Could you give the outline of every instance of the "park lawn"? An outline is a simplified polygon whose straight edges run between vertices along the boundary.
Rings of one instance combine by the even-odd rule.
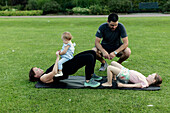
[[[125,25],[129,39],[129,46],[132,51],[130,58],[122,64],[127,68],[139,71],[147,76],[149,74],[156,72],[160,74],[164,80],[160,91],[142,91],[110,89],[38,89],[34,87],[35,83],[28,81],[28,74],[31,67],[35,66],[40,67],[45,70],[54,63],[56,57],[54,53],[62,47],[61,34],[66,31],[71,32],[74,38],[72,42],[76,42],[76,47],[75,54],[85,50],[88,50],[94,47],[95,34],[100,24],[106,22],[107,18],[101,18],[0,18],[0,81],[0,112],[4,113],[8,112],[12,113],[25,112],[50,113],[55,112],[75,112],[79,113],[84,112],[94,112],[98,113],[109,112],[116,112],[155,113],[159,112],[166,113],[170,112],[170,75],[169,71],[170,65],[170,26],[170,17],[121,17],[119,21]],[[99,72],[100,62],[96,61],[95,73],[101,76],[106,76],[106,72]],[[82,68],[73,76],[84,76],[84,68]],[[107,60],[108,64],[112,61]],[[114,58],[115,62],[118,58]],[[146,105],[154,105],[151,107]]]

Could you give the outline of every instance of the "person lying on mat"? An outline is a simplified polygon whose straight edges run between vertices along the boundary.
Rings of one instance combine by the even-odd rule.
[[[113,86],[112,85],[112,77],[115,81],[117,78],[118,82],[117,83],[118,87],[130,87],[143,88],[147,87],[151,85],[160,86],[160,85],[162,82],[162,78],[156,73],[154,73],[150,75],[147,77],[146,77],[142,74],[139,72],[132,70],[130,70],[124,67],[120,64],[114,61],[113,62],[112,60],[111,65],[108,66],[107,71],[107,82],[102,84],[102,86],[109,87]],[[132,83],[133,84],[128,84],[128,82]],[[121,83],[122,81],[124,83]],[[120,80],[121,82],[119,82]]]
[[[59,60],[59,56],[60,55],[56,54],[57,57],[55,63],[51,67],[47,69],[45,73],[44,72],[42,69],[35,67],[31,68],[30,72],[29,73],[29,80],[33,82],[35,81],[39,81],[45,83],[49,83],[56,82],[60,80],[67,79],[69,75],[76,73],[78,70],[84,66],[85,66],[85,71],[86,79],[84,83],[84,86],[87,87],[97,87],[101,84],[98,82],[94,80],[100,80],[103,78],[94,74],[94,69],[96,61],[96,55],[95,51],[91,50],[89,50],[80,53],[76,55],[70,60],[64,63],[63,66],[62,73],[63,71],[63,76],[61,76],[55,77],[55,76],[58,72],[58,65],[57,65]]]

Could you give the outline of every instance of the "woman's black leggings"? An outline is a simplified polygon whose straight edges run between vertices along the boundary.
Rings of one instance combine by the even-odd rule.
[[[58,81],[58,80],[67,79],[69,75],[71,75],[75,73],[81,68],[84,66],[85,66],[85,72],[86,80],[90,80],[92,75],[94,72],[95,65],[96,61],[96,55],[95,51],[91,50],[87,50],[89,51],[85,51],[78,54],[73,57],[74,58],[64,63],[63,66],[62,73],[63,71],[63,76],[53,78]]]

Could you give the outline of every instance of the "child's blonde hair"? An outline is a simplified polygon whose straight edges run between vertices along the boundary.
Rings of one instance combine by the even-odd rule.
[[[62,35],[63,40],[64,39],[71,40],[73,38],[70,32],[64,32]]]

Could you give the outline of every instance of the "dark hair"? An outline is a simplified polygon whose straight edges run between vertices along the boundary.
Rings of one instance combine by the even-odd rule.
[[[156,73],[155,78],[156,82],[150,85],[156,86],[160,86],[161,82],[162,84],[162,80],[161,76]]]
[[[38,81],[38,78],[34,77],[35,73],[33,70],[34,67],[32,67],[29,73],[29,81],[33,82]]]
[[[110,24],[111,20],[113,22],[117,22],[118,20],[118,15],[114,13],[111,13],[108,17],[108,21]]]

